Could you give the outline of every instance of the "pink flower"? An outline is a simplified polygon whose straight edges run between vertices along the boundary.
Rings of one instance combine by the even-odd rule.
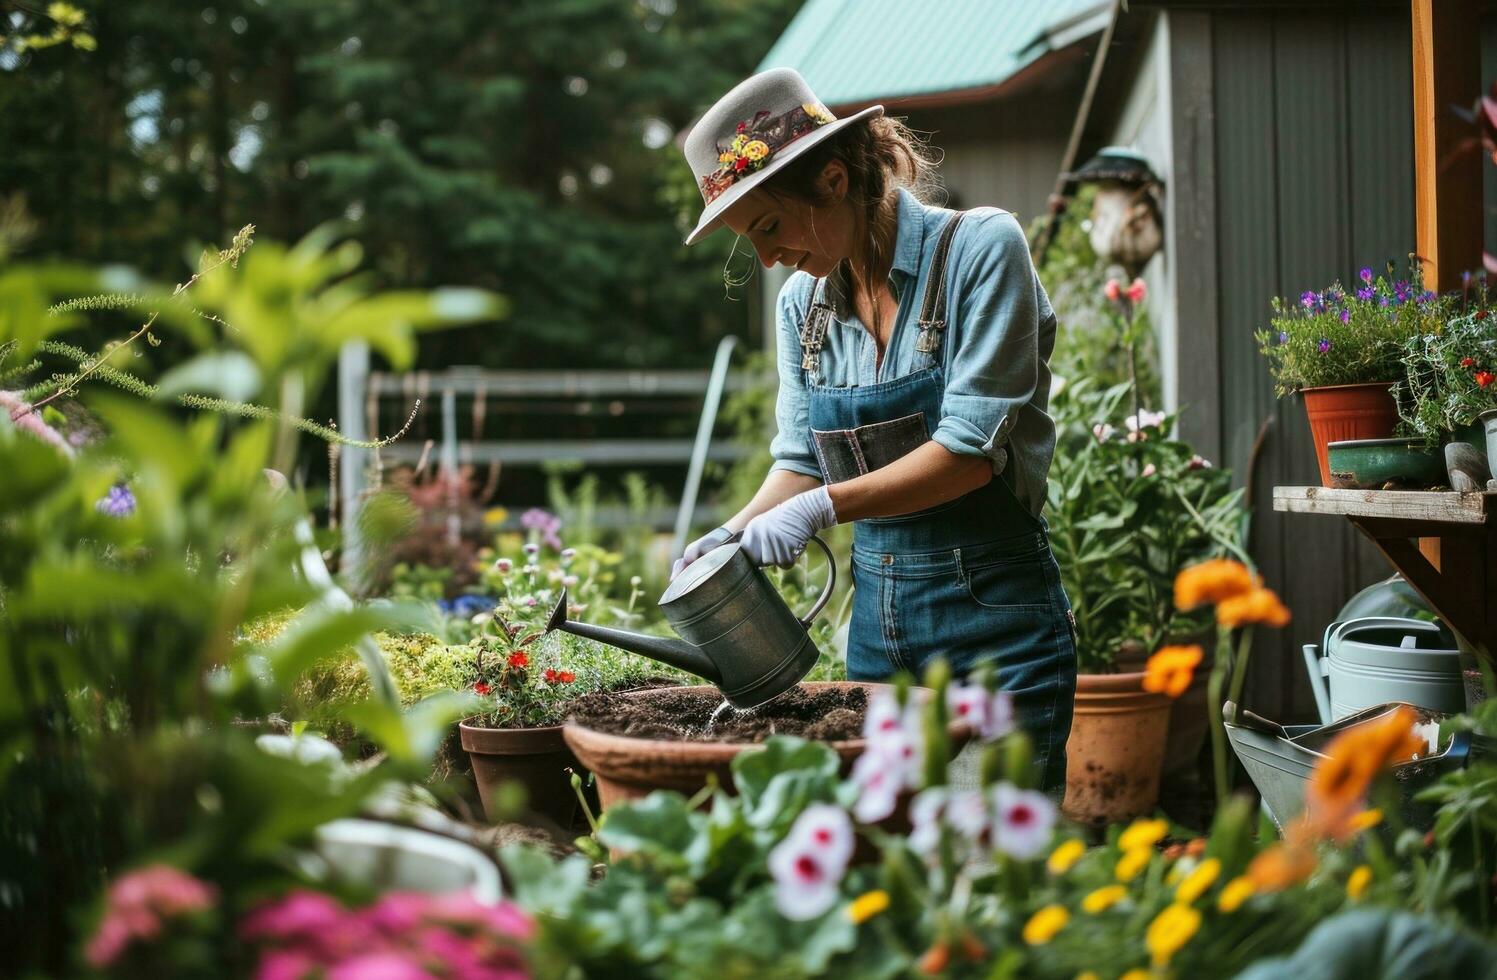
[[[992,834],[992,822],[986,798],[980,790],[971,789],[952,792],[947,808],[946,818],[949,825],[966,840],[977,847],[984,848],[990,845]]]
[[[1151,477],[1157,473],[1157,468],[1153,462],[1146,464],[1140,474],[1142,478],[1146,478]]]
[[[1044,794],[1030,790],[1023,790],[1003,781],[993,788],[992,796],[995,815],[994,842],[997,849],[1008,855],[1021,859],[1030,859],[1043,852],[1050,841],[1056,818],[1056,806]]]
[[[436,976],[422,968],[415,958],[396,952],[372,952],[344,960],[327,971],[327,980],[439,980]]]
[[[261,958],[254,974],[255,980],[304,980],[309,974],[313,974],[321,967],[316,959],[308,953],[300,950],[273,950],[265,953]]]
[[[776,906],[783,916],[794,921],[804,921],[816,918],[828,911],[838,900],[840,883],[845,873],[852,850],[852,826],[845,813],[838,808],[822,804],[809,807],[800,815],[787,836],[769,853],[768,866],[776,886]]]
[[[990,692],[980,685],[953,684],[947,688],[948,709],[954,719],[968,724],[981,740],[991,741],[1000,738],[1013,730],[1013,712],[1011,695],[1006,692]]]
[[[1197,454],[1193,454],[1188,464],[1188,469],[1195,470],[1212,467],[1211,462]]]
[[[106,894],[104,915],[95,933],[86,946],[85,955],[91,965],[100,969],[110,965],[137,939],[153,939],[162,932],[164,918],[182,916],[210,909],[216,900],[217,892],[215,887],[173,867],[157,864],[128,873],[112,883]]]
[[[1111,302],[1117,302],[1122,294],[1122,286],[1116,278],[1108,280],[1104,287],[1104,295],[1107,300]]]
[[[887,765],[882,756],[872,751],[865,751],[854,764],[851,778],[860,793],[853,807],[853,815],[859,822],[873,824],[892,816],[903,781]]]
[[[494,564],[495,570],[502,574],[508,574],[513,568],[513,561],[508,558],[499,558]]]
[[[1096,423],[1093,427],[1092,431],[1094,436],[1098,442],[1105,442],[1111,439],[1115,433],[1114,427],[1106,423]]]
[[[337,930],[342,926],[346,913],[340,904],[326,894],[308,890],[299,890],[291,893],[281,900],[261,906],[242,920],[239,930],[240,936],[245,939],[271,938],[278,939],[310,938]]]
[[[1138,415],[1130,415],[1125,420],[1125,425],[1130,433],[1138,432],[1146,428],[1161,428],[1166,418],[1165,412],[1156,412],[1145,409],[1141,409]]]
[[[1140,278],[1137,278],[1127,287],[1126,292],[1127,297],[1130,302],[1136,305],[1143,302],[1147,294],[1147,288],[1145,282]]]
[[[20,392],[0,390],[0,413],[17,428],[58,449],[70,458],[75,455],[73,448],[66,439],[54,430],[43,420],[40,412],[31,410],[30,404],[23,399]]]

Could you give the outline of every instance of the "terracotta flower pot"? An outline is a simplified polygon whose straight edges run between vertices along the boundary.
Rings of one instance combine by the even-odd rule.
[[[562,730],[567,744],[596,778],[600,802],[604,810],[616,803],[642,798],[655,789],[670,789],[690,796],[705,787],[709,773],[716,774],[720,786],[732,793],[731,762],[739,753],[759,749],[760,743],[740,743],[660,740],[610,734],[569,721]],[[866,746],[866,740],[859,738],[826,743],[840,756],[845,776]],[[891,685],[843,681],[839,682],[805,682],[800,686],[813,689],[864,688],[871,693]],[[711,687],[703,685],[692,687],[636,691],[621,696],[646,699],[691,691],[717,691]],[[955,750],[969,737],[966,727],[955,723],[949,728]]]
[[[1091,824],[1121,822],[1151,811],[1157,803],[1172,704],[1166,696],[1142,690],[1143,672],[1078,675],[1072,729],[1067,744],[1068,763],[1064,810],[1072,819]]]
[[[513,813],[499,813],[497,786],[506,781],[518,781],[524,786],[528,808],[565,829],[572,828],[579,815],[577,798],[571,786],[569,768],[581,772],[582,767],[564,739],[562,726],[521,729],[498,729],[475,726],[463,721],[459,726],[462,748],[468,752],[484,809],[488,820],[513,819]]]
[[[1323,485],[1329,487],[1332,483],[1327,446],[1333,441],[1383,439],[1392,437],[1399,420],[1396,401],[1391,396],[1391,382],[1374,383],[1306,388],[1302,392]]]

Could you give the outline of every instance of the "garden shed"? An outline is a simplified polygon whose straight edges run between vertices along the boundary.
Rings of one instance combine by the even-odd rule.
[[[1415,124],[1411,14],[1408,2],[1247,2],[1227,5],[1189,0],[1144,1],[1118,11],[1095,69],[1096,84],[1077,110],[1075,155],[1063,172],[1107,145],[1129,145],[1144,154],[1162,179],[1165,246],[1145,271],[1162,354],[1167,408],[1183,408],[1180,431],[1199,451],[1248,481],[1251,506],[1250,550],[1268,582],[1295,610],[1289,628],[1260,636],[1248,701],[1259,713],[1287,721],[1313,718],[1314,707],[1301,664],[1301,645],[1319,642],[1325,627],[1355,591],[1390,574],[1386,560],[1346,522],[1304,521],[1272,511],[1273,486],[1319,483],[1302,400],[1277,398],[1253,333],[1267,324],[1270,299],[1353,279],[1361,266],[1404,268],[1416,241]],[[1497,58],[1492,18],[1482,4],[1482,77],[1489,77]],[[1487,175],[1488,215],[1493,192]]]

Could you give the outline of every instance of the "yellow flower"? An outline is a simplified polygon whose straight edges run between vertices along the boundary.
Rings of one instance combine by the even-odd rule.
[[[508,515],[508,511],[503,506],[496,506],[486,510],[483,515],[483,520],[486,525],[498,525],[503,523],[506,519]]]
[[[1122,851],[1131,851],[1141,848],[1151,847],[1164,838],[1168,831],[1168,822],[1162,819],[1140,819],[1131,824],[1119,837],[1118,846]]]
[[[1183,903],[1192,903],[1208,890],[1218,877],[1221,869],[1221,862],[1215,858],[1209,858],[1202,862],[1185,877],[1176,890],[1175,901]]]
[[[1256,890],[1254,882],[1245,876],[1239,876],[1228,882],[1223,888],[1218,898],[1218,909],[1224,913],[1231,913],[1236,911]]]
[[[1074,980],[1100,980],[1100,976],[1094,971],[1088,970],[1077,974]]]
[[[745,145],[743,152],[745,156],[752,160],[761,160],[769,155],[770,150],[767,144],[760,140],[752,140]]]
[[[1126,851],[1115,866],[1115,875],[1118,881],[1125,882],[1132,880],[1147,866],[1153,855],[1153,848],[1145,846]]]
[[[1170,698],[1178,698],[1189,688],[1196,669],[1201,662],[1203,655],[1201,647],[1197,645],[1162,647],[1147,660],[1145,676],[1141,686],[1147,691],[1166,694]]]
[[[1354,815],[1347,821],[1347,828],[1351,834],[1359,833],[1379,824],[1382,818],[1382,811],[1377,808],[1369,808]]]
[[[739,133],[734,138],[731,143],[731,149],[738,154],[742,153],[749,140],[746,135]]]
[[[1359,900],[1365,892],[1372,880],[1372,869],[1367,865],[1359,865],[1349,876],[1346,886],[1347,896],[1354,901]]]
[[[85,16],[83,12],[70,4],[63,2],[52,2],[47,9],[48,16],[59,23],[69,26],[76,26],[82,23]]]
[[[1129,970],[1120,976],[1118,980],[1151,980],[1153,975],[1148,971],[1141,968],[1134,968]]]
[[[1030,945],[1042,945],[1049,942],[1069,921],[1070,915],[1067,909],[1062,905],[1052,904],[1039,909],[1028,921],[1023,928],[1022,935],[1025,942]]]
[[[1164,909],[1150,924],[1146,932],[1145,941],[1154,965],[1160,967],[1168,965],[1171,959],[1198,931],[1201,921],[1201,913],[1192,906],[1173,904]]]
[[[890,897],[885,890],[872,890],[860,896],[850,903],[846,910],[846,916],[855,925],[863,923],[886,910],[890,903]]]
[[[802,104],[802,108],[812,120],[819,124],[825,124],[836,120],[834,117],[827,108],[818,103],[810,102]]]
[[[726,151],[720,154],[719,159],[720,164],[732,164],[736,158],[734,153]]]
[[[1052,874],[1061,875],[1070,870],[1084,854],[1086,849],[1084,842],[1078,839],[1071,839],[1054,848],[1047,861],[1047,868]]]
[[[1126,897],[1126,889],[1121,885],[1110,885],[1096,889],[1085,896],[1081,903],[1083,910],[1091,914],[1099,914]]]

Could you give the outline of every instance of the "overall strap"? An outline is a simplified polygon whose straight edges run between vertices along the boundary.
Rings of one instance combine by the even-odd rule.
[[[808,374],[811,384],[819,383],[820,368],[819,363],[827,332],[834,316],[834,308],[824,300],[825,279],[818,281],[812,296],[812,303],[799,334],[799,338],[803,354],[801,367]]]
[[[919,330],[915,347],[918,352],[933,355],[939,352],[942,332],[946,326],[947,294],[946,266],[951,245],[958,227],[964,216],[964,212],[956,212],[942,230],[926,279],[922,305],[918,322]]]

